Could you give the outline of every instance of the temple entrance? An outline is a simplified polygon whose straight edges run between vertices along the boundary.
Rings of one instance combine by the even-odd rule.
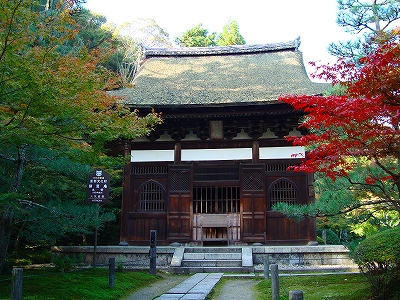
[[[236,242],[240,241],[240,213],[231,213],[227,214],[193,214],[193,240],[203,245],[216,245],[214,244],[232,245]]]
[[[239,186],[215,186],[213,187],[196,187],[193,191],[193,236],[194,240],[203,244],[225,244],[229,245],[240,240],[240,190]]]

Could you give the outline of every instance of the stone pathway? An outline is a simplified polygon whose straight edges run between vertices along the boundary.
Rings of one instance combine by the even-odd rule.
[[[161,299],[204,299],[218,281],[222,274],[212,273],[198,273],[192,276],[180,275],[164,275],[164,279],[156,282],[151,285],[136,292],[125,300],[146,300]],[[231,279],[226,281],[218,294],[209,299],[214,300],[233,300],[237,299],[246,300],[250,300],[255,299],[255,293],[252,287],[259,281],[252,279]]]
[[[175,287],[171,289],[166,293],[155,299],[164,300],[168,299],[175,300],[204,300],[214,287],[219,281],[222,277],[224,273],[197,273],[192,276],[179,284]]]
[[[151,300],[165,293],[172,288],[176,286],[188,278],[190,276],[182,275],[163,275],[164,279],[156,282],[145,288],[141,289],[137,291],[125,300]]]

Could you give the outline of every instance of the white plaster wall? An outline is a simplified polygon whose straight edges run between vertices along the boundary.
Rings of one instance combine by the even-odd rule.
[[[252,158],[252,148],[228,148],[226,149],[182,149],[181,158],[182,161],[202,161],[225,160],[248,160]],[[270,147],[260,148],[260,159],[277,159],[300,158],[304,157],[305,152],[303,147],[295,146],[293,147]],[[131,150],[131,162],[147,162],[174,161],[174,150]]]

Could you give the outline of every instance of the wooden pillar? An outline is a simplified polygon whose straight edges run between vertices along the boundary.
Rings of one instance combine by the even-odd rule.
[[[126,140],[125,139],[123,147],[123,153],[124,157],[129,158],[124,166],[123,171],[122,191],[121,214],[121,218],[120,241],[125,242],[128,235],[128,219],[129,205],[129,201],[131,194],[131,189],[130,191],[131,183],[131,142]]]
[[[257,141],[253,141],[252,146],[252,163],[258,163],[259,161],[259,142]]]
[[[315,200],[314,181],[314,175],[313,173],[309,173],[305,176],[307,176],[308,194],[308,203],[313,203]],[[313,218],[308,218],[309,241],[316,241],[317,239],[316,230],[317,232],[316,225],[316,219],[315,217]]]
[[[174,154],[174,164],[181,164],[181,143],[175,143]]]

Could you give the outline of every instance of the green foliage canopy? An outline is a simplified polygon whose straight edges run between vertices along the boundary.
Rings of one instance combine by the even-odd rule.
[[[223,30],[218,36],[216,41],[216,45],[220,46],[237,45],[242,45],[246,43],[243,37],[240,33],[239,30],[239,26],[236,20],[229,20],[227,24],[224,25]]]
[[[216,44],[216,32],[210,33],[207,29],[203,28],[203,26],[201,23],[186,31],[182,34],[182,37],[177,37],[175,40],[176,43],[182,47],[198,47],[215,46]]]
[[[363,57],[368,53],[374,50],[377,43],[387,38],[387,34],[393,27],[395,23],[400,17],[400,10],[398,0],[376,0],[372,1],[358,0],[337,0],[338,5],[337,24],[345,29],[345,31],[354,34],[355,38],[350,40],[334,42],[329,45],[328,50],[331,54],[337,57],[351,60],[359,64],[359,59]]]
[[[239,26],[236,20],[229,20],[223,27],[222,33],[217,34],[216,32],[210,33],[207,29],[203,28],[202,22],[201,23],[190,29],[184,32],[181,37],[175,38],[175,42],[182,47],[196,47],[217,46],[240,45],[245,44],[245,40],[239,31]]]
[[[66,190],[65,181],[56,179],[72,179],[71,174],[58,175],[62,170],[50,167],[49,161],[67,162],[69,168],[80,165],[101,167],[108,165],[105,147],[106,143],[120,139],[130,139],[147,134],[153,126],[161,121],[158,114],[152,113],[144,117],[139,117],[138,113],[117,103],[117,99],[107,95],[106,90],[115,87],[116,75],[103,66],[115,49],[98,46],[105,44],[84,38],[85,31],[80,32],[76,17],[76,2],[68,1],[62,6],[40,10],[39,1],[18,0],[0,1],[0,73],[0,160],[3,184],[0,189],[0,272],[3,266],[15,215],[26,213],[31,207],[42,208],[41,212],[59,213],[63,210],[60,205],[64,203],[83,203],[84,198],[70,190],[63,196],[61,191]],[[49,189],[60,193],[57,197],[53,194],[44,194],[50,181],[44,174],[50,170],[54,173],[53,188]],[[84,213],[85,218],[81,218],[82,228],[95,225]],[[43,219],[43,214],[35,218],[30,216],[30,221]],[[36,178],[46,179],[41,183],[34,180],[36,171]],[[53,216],[52,221],[63,220]],[[66,209],[68,215],[73,209]],[[59,227],[59,232],[67,227]],[[104,40],[100,36],[97,41]]]

